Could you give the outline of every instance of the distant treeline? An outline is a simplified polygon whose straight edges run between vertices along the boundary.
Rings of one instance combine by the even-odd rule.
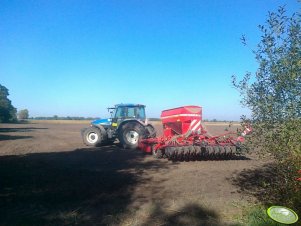
[[[70,116],[64,117],[56,116],[57,115],[50,117],[32,117],[28,119],[35,120],[95,120],[100,119],[99,117],[93,118],[95,117],[84,117]]]
[[[213,120],[206,119],[201,120],[204,122],[240,122],[238,121],[224,120],[212,119]]]
[[[57,115],[50,117],[45,117],[41,116],[39,117],[31,117],[27,119],[34,120],[91,120],[89,121],[93,120],[102,119],[98,117],[84,117],[70,116],[64,117],[56,116]],[[232,122],[234,121],[224,120],[220,120],[214,119],[210,120],[208,119],[203,119],[204,122]],[[161,119],[159,118],[148,118],[149,121],[161,121]]]
[[[230,123],[233,122],[231,123],[236,122],[240,122],[238,121],[225,120],[211,119],[213,120],[206,119],[201,120],[204,122],[221,122],[228,123],[228,122]],[[159,118],[147,118],[151,121],[161,121],[161,119]]]
[[[161,121],[161,119],[159,118],[148,118],[149,121]]]
[[[27,119],[34,120],[93,120],[102,119],[99,117],[75,117],[71,116],[63,117],[56,116],[48,117],[38,116],[40,117],[31,117]],[[161,119],[159,118],[148,118],[148,120],[153,121],[161,121]]]

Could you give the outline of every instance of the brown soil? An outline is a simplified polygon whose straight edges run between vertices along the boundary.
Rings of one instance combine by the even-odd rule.
[[[75,124],[39,124],[0,124],[0,225],[219,225],[234,225],[236,219],[241,216],[242,207],[247,206],[255,201],[255,197],[243,192],[243,185],[233,181],[244,171],[259,169],[266,163],[254,157],[250,157],[239,160],[199,161],[185,162],[172,162],[165,159],[158,160],[138,150],[133,151],[121,149],[117,144],[98,148],[91,148],[83,145],[79,129],[89,125]],[[228,125],[207,125],[208,131],[213,134],[221,134]],[[156,123],[157,132],[162,133],[162,128]]]

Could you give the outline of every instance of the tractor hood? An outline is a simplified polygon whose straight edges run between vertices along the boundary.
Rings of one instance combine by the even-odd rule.
[[[106,126],[111,125],[111,119],[97,119],[99,120],[92,121],[91,124],[94,125],[108,125]]]

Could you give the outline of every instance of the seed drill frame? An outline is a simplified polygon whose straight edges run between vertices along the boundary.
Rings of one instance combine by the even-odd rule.
[[[187,160],[212,157],[214,158],[219,157],[227,157],[239,152],[245,135],[251,132],[251,128],[247,128],[241,135],[237,137],[235,132],[229,132],[216,136],[209,135],[202,124],[202,108],[198,106],[185,106],[177,108],[162,111],[161,116],[163,127],[163,135],[159,137],[149,138],[140,140],[139,144],[139,148],[147,153],[151,153],[158,158],[165,157],[169,159],[177,159]]]

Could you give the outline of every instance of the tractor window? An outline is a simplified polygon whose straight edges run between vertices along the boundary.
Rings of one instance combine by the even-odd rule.
[[[138,107],[137,109],[136,107],[137,114],[137,118],[141,119],[145,119],[145,111],[144,107]]]
[[[112,109],[108,109],[110,113],[112,119],[113,118],[115,117],[116,109],[110,108]]]
[[[135,108],[133,107],[129,107],[128,110],[128,116],[129,118],[134,117],[135,117]]]
[[[116,110],[115,118],[130,118],[145,119],[145,111],[144,107],[118,107]]]
[[[122,107],[118,107],[116,111],[115,119],[116,118],[125,118],[126,116],[126,110],[125,112],[126,108]]]

